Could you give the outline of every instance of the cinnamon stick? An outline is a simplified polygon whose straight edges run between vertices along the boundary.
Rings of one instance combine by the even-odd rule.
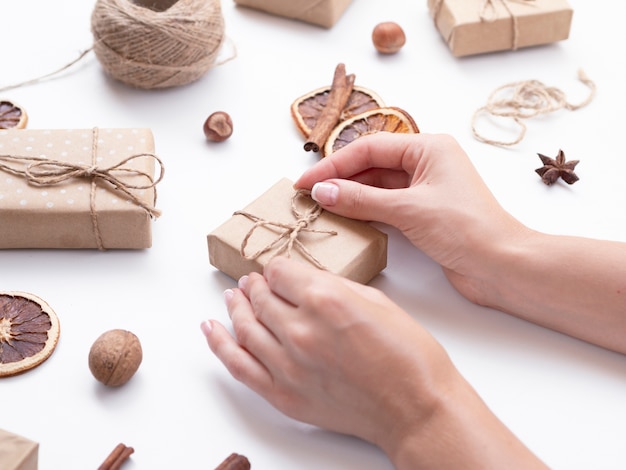
[[[98,467],[98,470],[119,470],[124,462],[127,460],[134,451],[133,447],[128,447],[121,443],[119,443],[107,457],[103,463]]]
[[[345,65],[341,63],[336,67],[332,83],[327,102],[316,122],[304,146],[304,151],[310,151],[319,152],[324,145],[330,134],[339,121],[341,113],[345,107],[352,92],[355,79],[354,73],[346,76]]]
[[[250,470],[251,466],[249,460],[245,456],[236,453],[232,453],[214,470]]]
[[[134,453],[134,449],[131,447],[126,447],[121,454],[117,459],[111,466],[109,470],[119,470],[124,462],[130,457],[130,455]]]

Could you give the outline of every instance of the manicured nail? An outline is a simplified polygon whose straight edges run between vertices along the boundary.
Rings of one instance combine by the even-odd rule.
[[[314,185],[311,192],[311,197],[317,202],[323,205],[331,206],[337,203],[339,189],[337,185],[332,183],[322,182]]]
[[[241,289],[245,289],[246,286],[248,281],[248,277],[249,276],[245,275],[241,277],[238,282],[238,287]]]
[[[203,333],[207,338],[211,333],[212,329],[212,325],[210,320],[205,320],[207,321],[202,322],[200,326]]]
[[[223,293],[225,303],[228,305],[233,297],[234,295],[234,291],[231,289],[226,289]]]

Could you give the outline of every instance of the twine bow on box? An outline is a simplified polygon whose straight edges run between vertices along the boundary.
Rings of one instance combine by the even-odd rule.
[[[328,270],[306,247],[298,238],[302,232],[318,233],[332,235],[337,235],[337,231],[329,230],[321,230],[309,228],[317,219],[324,210],[315,203],[303,212],[298,210],[297,203],[298,198],[308,196],[310,191],[298,190],[294,194],[291,200],[291,209],[295,222],[287,223],[267,220],[245,211],[236,211],[233,215],[241,215],[246,217],[254,223],[241,242],[240,253],[243,258],[253,260],[265,253],[273,251],[271,259],[284,253],[288,258],[295,247],[308,261],[316,267],[324,270]],[[277,238],[251,255],[246,253],[247,246],[254,232],[262,226],[278,232]]]
[[[156,186],[163,178],[165,168],[163,162],[155,155],[151,153],[143,153],[135,154],[121,160],[115,164],[107,167],[100,167],[96,165],[96,157],[98,137],[98,129],[94,127],[93,132],[91,155],[91,164],[74,163],[40,157],[9,155],[0,155],[0,170],[4,171],[24,179],[30,184],[38,186],[52,186],[75,179],[82,178],[90,180],[90,212],[94,234],[98,249],[104,250],[105,248],[99,228],[96,204],[96,187],[98,181],[108,183],[115,191],[120,193],[128,200],[145,211],[150,217],[155,218],[159,217],[161,213],[155,206],[157,197]],[[144,171],[123,167],[130,162],[141,158],[147,158],[155,160],[159,167],[159,173],[156,179]],[[153,204],[145,204],[132,190],[145,190],[154,188]],[[126,181],[121,175],[132,177],[142,177],[148,181],[144,184],[132,184]],[[23,167],[18,169],[10,164],[17,164]]]
[[[497,19],[496,8],[496,3],[503,5],[503,6],[511,18],[513,27],[512,38],[512,50],[518,49],[519,35],[519,29],[518,18],[509,5],[513,2],[530,4],[536,0],[481,0],[482,4],[479,15],[480,19],[487,22],[494,21]],[[433,7],[433,19],[436,21],[443,5],[446,0],[436,0]],[[492,16],[487,15],[490,10],[492,12]],[[451,36],[447,38],[447,42],[450,42]]]

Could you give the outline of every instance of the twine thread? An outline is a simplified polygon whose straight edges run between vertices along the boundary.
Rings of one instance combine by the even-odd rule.
[[[92,51],[91,47],[87,49],[82,51],[77,58],[67,63],[58,69],[51,72],[32,79],[25,80],[17,83],[6,86],[0,87],[0,92],[6,91],[41,82],[47,79],[54,77],[73,66],[75,64],[82,60],[88,53]]]
[[[537,80],[529,80],[510,83],[502,86],[493,91],[489,97],[486,105],[476,110],[472,118],[472,131],[476,139],[487,144],[503,146],[512,146],[522,141],[527,131],[527,127],[523,120],[542,114],[550,113],[561,109],[576,110],[588,105],[594,98],[596,91],[596,84],[590,80],[583,70],[578,70],[578,79],[590,89],[589,94],[581,103],[573,104],[568,101],[564,92],[558,88],[548,86]],[[507,141],[501,141],[488,138],[479,133],[476,126],[478,119],[485,113],[498,117],[511,118],[521,130],[515,140]]]
[[[286,223],[267,220],[245,211],[235,211],[234,215],[243,215],[254,223],[245,236],[240,247],[240,254],[244,259],[253,260],[266,253],[274,250],[271,259],[284,253],[290,258],[293,248],[297,249],[308,261],[316,267],[323,270],[328,270],[306,247],[298,238],[301,233],[305,232],[338,235],[335,230],[321,230],[308,228],[321,214],[323,210],[316,202],[303,212],[299,211],[297,207],[297,198],[309,196],[311,192],[304,190],[297,190],[291,198],[291,211],[295,219],[294,223]],[[278,229],[279,233],[276,239],[252,254],[247,254],[246,249],[249,241],[255,231],[262,226],[271,229]]]
[[[110,184],[114,190],[120,192],[130,201],[147,212],[151,218],[157,218],[162,213],[154,207],[156,203],[156,185],[162,180],[164,173],[164,164],[156,155],[149,153],[134,154],[109,167],[101,168],[96,165],[98,134],[98,129],[94,127],[91,155],[91,165],[53,160],[42,157],[33,157],[9,155],[0,155],[0,169],[16,176],[22,177],[30,184],[38,186],[49,186],[54,185],[77,178],[91,179],[90,200],[90,215],[95,239],[99,250],[105,250],[99,226],[96,204],[96,197],[97,181],[104,181]],[[139,170],[128,168],[122,166],[138,158],[152,158],[159,164],[159,176],[155,179],[147,173]],[[131,190],[144,190],[154,188],[153,205],[144,204]],[[131,184],[124,181],[122,177],[118,177],[114,173],[121,173],[126,175],[146,177],[148,184]],[[24,170],[16,169],[3,162],[27,164]]]

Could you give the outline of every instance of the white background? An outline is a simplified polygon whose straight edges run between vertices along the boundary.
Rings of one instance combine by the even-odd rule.
[[[198,325],[208,317],[228,322],[221,291],[236,284],[209,265],[205,235],[284,176],[294,179],[320,157],[302,150],[303,141],[291,120],[289,106],[299,95],[330,83],[336,63],[344,62],[358,84],[376,91],[389,104],[409,110],[423,132],[449,132],[459,140],[502,205],[529,226],[543,231],[626,241],[625,189],[626,157],[623,146],[626,74],[623,67],[625,6],[610,0],[570,0],[575,11],[570,40],[542,47],[457,59],[453,58],[427,14],[426,0],[355,0],[332,30],[248,10],[223,0],[227,36],[236,47],[237,57],[190,85],[161,91],[137,90],[108,78],[92,54],[59,78],[0,94],[22,105],[30,115],[29,128],[149,127],[154,131],[157,153],[165,161],[166,175],[159,187],[159,203],[164,215],[154,223],[154,247],[144,251],[109,251],[17,250],[0,252],[0,290],[32,292],[46,300],[61,318],[61,339],[51,359],[29,373],[0,380],[0,427],[40,442],[40,470],[96,468],[119,441],[137,449],[125,469],[212,469],[232,451],[247,455],[256,469],[389,469],[391,464],[379,450],[354,438],[332,434],[289,420],[229,376],[209,351]],[[466,301],[450,287],[439,268],[389,227],[380,227],[390,234],[389,267],[371,284],[382,289],[442,342],[459,368],[500,418],[551,467],[562,469],[626,469],[626,358]],[[5,0],[0,3],[0,87],[46,73],[71,60],[91,45],[90,18],[93,3],[82,0]],[[491,91],[503,84],[532,78],[562,89],[573,104],[584,100],[588,91],[576,78],[582,67],[599,88],[592,104],[575,112],[564,110],[530,120],[525,141],[506,150],[480,143],[471,135],[470,120],[475,109],[483,105]],[[119,389],[108,389],[96,382],[86,366],[90,345],[103,331],[121,327],[138,334],[144,349],[144,362],[133,380]],[[569,159],[580,159],[578,184],[545,186],[533,170],[541,165],[536,152],[554,156],[562,148]],[[375,23],[394,20],[404,27],[408,43],[397,56],[379,56],[369,40]],[[230,141],[209,145],[201,132],[204,119],[216,109],[230,112],[236,128]]]

